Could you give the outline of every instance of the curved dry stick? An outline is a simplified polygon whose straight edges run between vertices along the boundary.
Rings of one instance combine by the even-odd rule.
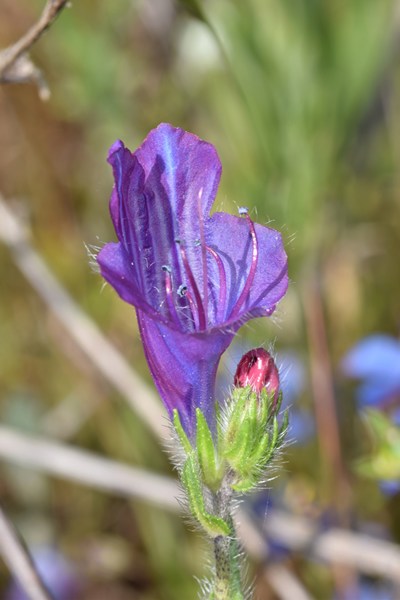
[[[40,71],[31,61],[26,55],[28,51],[32,46],[52,24],[64,7],[68,4],[68,0],[48,0],[38,21],[18,40],[10,46],[0,51],[0,83],[22,83],[30,81],[35,81],[38,85],[40,93],[43,99],[47,98],[49,93],[45,82]]]
[[[19,535],[0,507],[0,553],[5,563],[16,580],[18,580],[27,597],[31,600],[52,600],[34,565],[29,553]]]

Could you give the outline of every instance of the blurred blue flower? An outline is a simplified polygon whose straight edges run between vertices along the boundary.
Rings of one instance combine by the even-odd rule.
[[[375,581],[365,577],[361,577],[359,584],[355,588],[352,586],[340,594],[340,600],[353,600],[356,598],[359,600],[395,600],[396,597],[393,588],[390,584]],[[335,594],[332,600],[338,600],[339,596]]]
[[[342,361],[342,369],[347,376],[360,379],[362,383],[358,387],[356,394],[357,403],[360,408],[371,406],[381,409],[389,409],[389,414],[394,424],[400,426],[400,410],[393,402],[400,399],[400,340],[384,334],[376,334],[367,337],[362,340],[351,349]],[[382,480],[378,482],[381,490],[385,495],[394,495],[400,491],[400,480]]]
[[[382,334],[375,334],[365,338],[355,345],[343,359],[342,366],[344,373],[348,376],[358,379],[362,382],[357,390],[356,396],[359,407],[370,406],[380,407],[400,396],[400,341],[393,337]]]
[[[73,567],[56,549],[46,546],[35,548],[32,553],[34,563],[37,569],[54,600],[75,600],[78,596],[80,585],[78,575]],[[13,580],[10,585],[6,593],[5,600],[29,600],[17,582]]]
[[[398,480],[383,480],[379,481],[379,487],[382,492],[385,496],[393,496],[397,494],[400,490],[400,481]]]

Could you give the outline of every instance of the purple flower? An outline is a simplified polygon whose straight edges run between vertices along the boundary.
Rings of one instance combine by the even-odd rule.
[[[113,168],[115,183],[110,202],[110,211],[119,242],[106,244],[97,257],[101,273],[124,300],[135,306],[146,357],[157,388],[170,414],[176,407],[188,435],[193,435],[195,408],[199,406],[212,426],[214,410],[214,385],[219,359],[240,326],[251,318],[271,315],[287,288],[287,258],[278,231],[252,223],[246,209],[240,209],[241,217],[219,212],[209,215],[216,194],[221,172],[221,165],[214,147],[191,134],[167,124],[161,124],[149,134],[142,145],[132,154],[119,140],[111,147],[108,159]]]
[[[363,381],[357,391],[357,399],[359,406],[371,406],[382,407],[400,397],[400,341],[393,337],[382,334],[377,334],[366,337],[353,347],[343,360],[342,367],[346,375]]]
[[[56,549],[46,546],[38,547],[33,550],[33,561],[46,586],[51,593],[55,600],[72,600],[78,597],[81,585],[78,575],[74,566],[63,557]],[[28,597],[21,588],[18,582],[12,581],[5,595],[6,600],[28,600]]]
[[[346,375],[363,381],[357,390],[357,400],[359,407],[373,406],[386,412],[396,426],[400,427],[400,341],[393,337],[382,334],[376,334],[366,337],[354,346],[344,358],[342,362],[342,368]],[[379,486],[384,494],[389,496],[397,494],[400,490],[400,480],[378,480]]]

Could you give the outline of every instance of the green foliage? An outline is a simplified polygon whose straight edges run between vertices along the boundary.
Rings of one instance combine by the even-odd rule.
[[[219,463],[219,459],[209,427],[203,414],[198,407],[196,410],[196,448],[200,467],[205,485],[213,491],[217,491],[220,487],[223,475],[223,471]]]
[[[192,451],[192,447],[186,433],[183,428],[180,418],[178,410],[174,408],[173,413],[173,424],[176,432],[178,436],[180,442],[185,453],[189,455]]]
[[[221,518],[207,511],[205,506],[204,493],[200,471],[194,452],[187,457],[183,467],[181,476],[184,487],[186,491],[190,509],[192,514],[208,535],[212,538],[219,536],[227,536],[231,533],[231,529],[228,523]]]
[[[287,430],[287,412],[281,426],[278,421],[278,413],[281,403],[281,395],[276,399],[264,389],[260,394],[255,393],[249,388],[235,388],[227,407],[228,412],[226,434],[222,439],[221,448],[221,453],[233,471],[235,477],[231,487],[236,491],[247,492],[254,488],[262,481],[270,462],[283,443]]]
[[[286,410],[281,426],[278,420],[278,413],[281,403],[281,393],[277,399],[264,389],[258,394],[248,388],[234,388],[232,395],[219,415],[217,432],[214,439],[206,420],[200,409],[196,408],[196,438],[193,446],[189,441],[183,429],[179,418],[178,411],[174,411],[174,426],[186,456],[181,473],[182,481],[188,496],[191,512],[208,534],[214,537],[220,525],[219,521],[215,524],[212,517],[205,509],[205,497],[210,494],[221,494],[224,487],[229,487],[233,492],[242,493],[250,491],[261,484],[272,460],[284,441],[288,425],[288,414]]]
[[[356,470],[362,475],[379,481],[390,480],[400,480],[400,427],[393,424],[393,422],[385,415],[382,412],[371,409],[365,412],[366,423],[371,433],[374,444],[373,453],[369,456],[360,460],[356,464]]]

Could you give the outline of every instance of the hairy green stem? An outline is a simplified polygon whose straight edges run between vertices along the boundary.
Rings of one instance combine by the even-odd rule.
[[[244,596],[241,590],[240,569],[238,562],[239,560],[237,543],[235,537],[219,536],[214,541],[215,567],[215,580],[214,585],[213,600],[244,600]]]
[[[215,497],[217,514],[229,524],[231,532],[229,536],[225,536],[221,535],[214,538],[215,574],[213,593],[211,597],[212,600],[244,600],[244,595],[242,589],[240,562],[240,552],[237,541],[235,529],[232,517],[232,492],[229,482],[229,473],[222,482],[221,488]]]

